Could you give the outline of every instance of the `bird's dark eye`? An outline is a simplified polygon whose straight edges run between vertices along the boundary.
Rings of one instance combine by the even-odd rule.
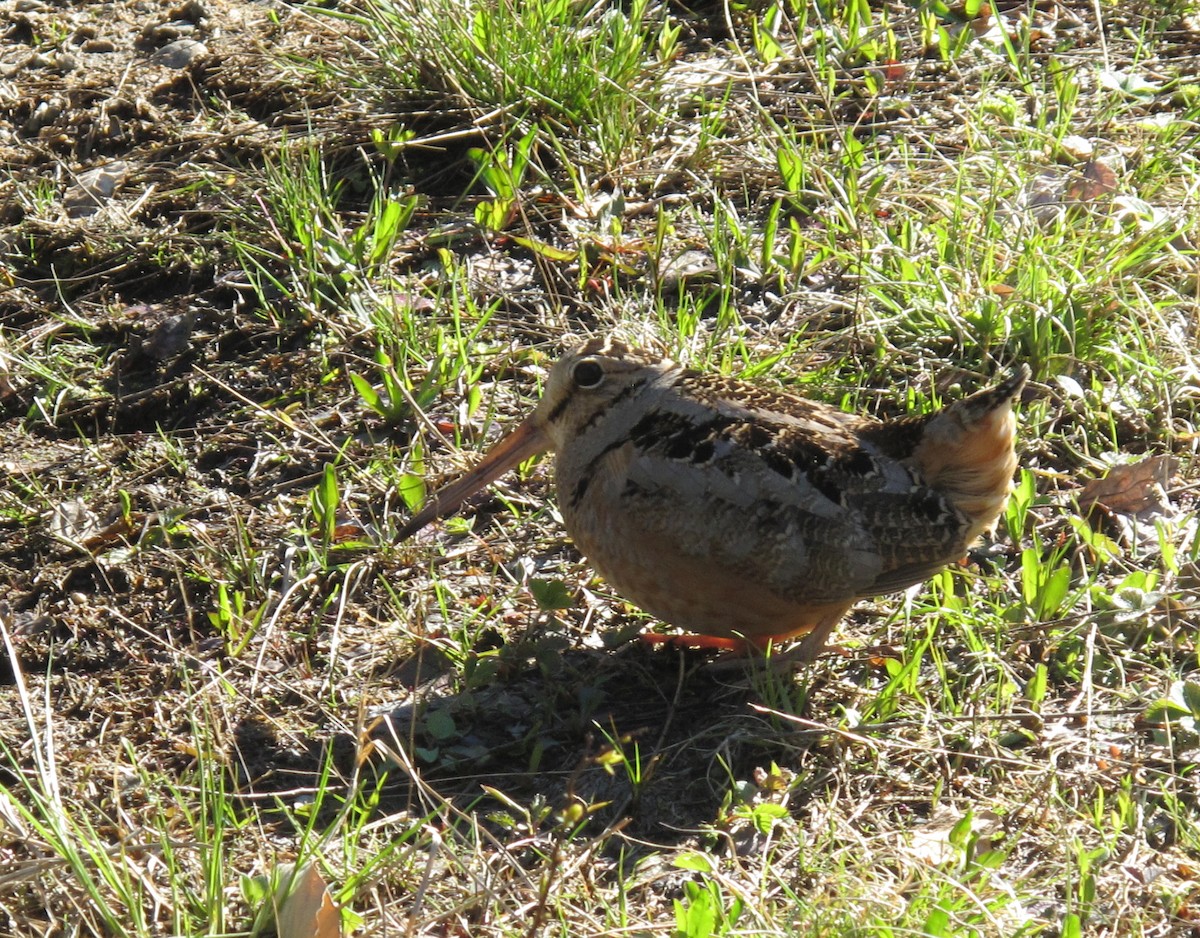
[[[592,359],[584,359],[576,364],[572,371],[572,379],[577,388],[584,389],[593,389],[599,386],[604,378],[604,370],[598,362]]]

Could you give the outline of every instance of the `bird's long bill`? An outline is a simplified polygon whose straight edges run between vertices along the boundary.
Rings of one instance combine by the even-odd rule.
[[[432,521],[453,512],[470,496],[499,477],[506,471],[533,456],[549,449],[549,441],[544,432],[535,425],[532,416],[522,422],[492,448],[475,468],[461,478],[439,490],[399,532],[399,539],[403,540],[414,534]]]

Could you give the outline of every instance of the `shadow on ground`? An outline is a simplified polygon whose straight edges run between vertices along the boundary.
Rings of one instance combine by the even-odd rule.
[[[245,766],[253,765],[258,780],[250,787],[287,789],[315,778],[331,746],[338,769],[348,778],[363,753],[367,787],[387,772],[377,810],[423,814],[437,800],[484,819],[520,806],[542,805],[559,818],[572,809],[585,812],[597,832],[617,824],[630,836],[664,845],[679,844],[720,823],[727,811],[767,776],[773,761],[797,763],[800,750],[814,757],[808,782],[794,790],[793,806],[827,785],[826,756],[832,757],[827,736],[760,709],[803,714],[814,695],[826,696],[824,668],[794,677],[769,674],[763,670],[713,670],[710,657],[629,643],[614,652],[567,648],[557,639],[503,646],[495,656],[481,659],[466,679],[434,650],[399,665],[391,677],[401,701],[374,707],[358,737],[346,731],[312,742],[306,758],[287,745],[274,750],[259,726],[246,725],[238,740]]]

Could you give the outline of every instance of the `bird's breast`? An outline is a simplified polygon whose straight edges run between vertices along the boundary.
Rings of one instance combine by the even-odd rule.
[[[617,522],[612,513],[620,511],[620,495],[627,481],[629,468],[634,455],[634,444],[627,439],[616,439],[610,444],[586,453],[563,451],[557,454],[555,464],[555,480],[560,510],[569,530],[585,524],[591,527],[607,527]]]

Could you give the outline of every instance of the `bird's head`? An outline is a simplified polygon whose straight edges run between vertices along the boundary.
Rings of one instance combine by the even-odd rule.
[[[545,437],[551,450],[559,450],[592,426],[618,402],[637,394],[663,374],[678,366],[669,359],[652,351],[633,347],[613,338],[593,338],[562,356],[551,369],[542,399],[526,422]]]
[[[667,358],[610,338],[593,338],[561,357],[551,369],[543,396],[535,410],[492,447],[475,468],[437,493],[401,530],[400,539],[406,538],[436,518],[451,513],[466,499],[513,467],[539,453],[558,450],[568,445],[624,397],[635,394],[661,375],[677,366]]]

